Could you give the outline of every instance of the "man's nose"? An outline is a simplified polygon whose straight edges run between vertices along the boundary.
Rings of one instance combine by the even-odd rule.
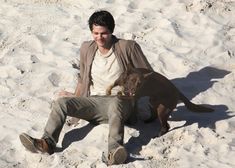
[[[98,34],[97,37],[99,39],[103,38],[102,37],[102,34]]]

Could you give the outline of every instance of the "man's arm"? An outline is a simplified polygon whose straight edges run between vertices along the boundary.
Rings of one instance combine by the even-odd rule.
[[[142,50],[139,44],[135,42],[132,49],[131,56],[131,60],[133,64],[134,67],[137,68],[143,68],[151,70],[153,70],[147,59]]]
[[[65,90],[59,92],[58,96],[61,97],[79,97],[81,95],[82,83],[83,78],[84,74],[84,52],[85,52],[83,48],[84,48],[83,45],[84,47],[84,43],[83,43],[80,48],[80,57],[79,66],[80,72],[78,76],[78,79],[76,87],[74,93],[66,91],[63,91]]]
[[[79,82],[78,81],[75,91],[74,96],[79,97],[81,93],[81,87],[83,85]]]
[[[61,97],[79,97],[81,92],[81,84],[79,83],[78,82],[74,93],[63,90],[58,93],[58,96]]]

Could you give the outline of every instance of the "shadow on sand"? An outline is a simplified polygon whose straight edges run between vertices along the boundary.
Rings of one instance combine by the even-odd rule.
[[[61,148],[57,148],[56,151],[57,152],[61,152],[71,145],[74,142],[82,140],[82,139],[96,126],[90,123],[88,123],[88,124],[80,128],[77,128],[73,129],[70,131],[66,133],[65,134],[62,141],[62,146]]]

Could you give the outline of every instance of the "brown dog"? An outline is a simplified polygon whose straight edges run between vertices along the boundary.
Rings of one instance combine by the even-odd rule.
[[[134,68],[128,65],[128,70],[122,73],[118,79],[111,86],[106,89],[106,94],[110,96],[112,88],[119,85],[123,87],[123,92],[117,95],[123,95],[126,97],[135,98],[135,100],[141,97],[146,96],[150,96],[150,102],[153,108],[156,112],[160,122],[161,126],[160,133],[159,131],[159,136],[163,135],[163,134],[167,133],[170,127],[167,121],[171,112],[176,108],[177,103],[181,100],[190,111],[197,112],[211,112],[215,110],[201,105],[194,104],[177,89],[172,82],[162,75],[156,72],[145,69],[139,68]]]

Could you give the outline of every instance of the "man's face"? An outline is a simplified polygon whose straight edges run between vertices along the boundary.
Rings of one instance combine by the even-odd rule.
[[[98,46],[98,47],[102,47],[107,48],[105,47],[110,47],[112,34],[111,33],[106,27],[97,25],[93,25],[92,35],[94,39],[94,40]]]

